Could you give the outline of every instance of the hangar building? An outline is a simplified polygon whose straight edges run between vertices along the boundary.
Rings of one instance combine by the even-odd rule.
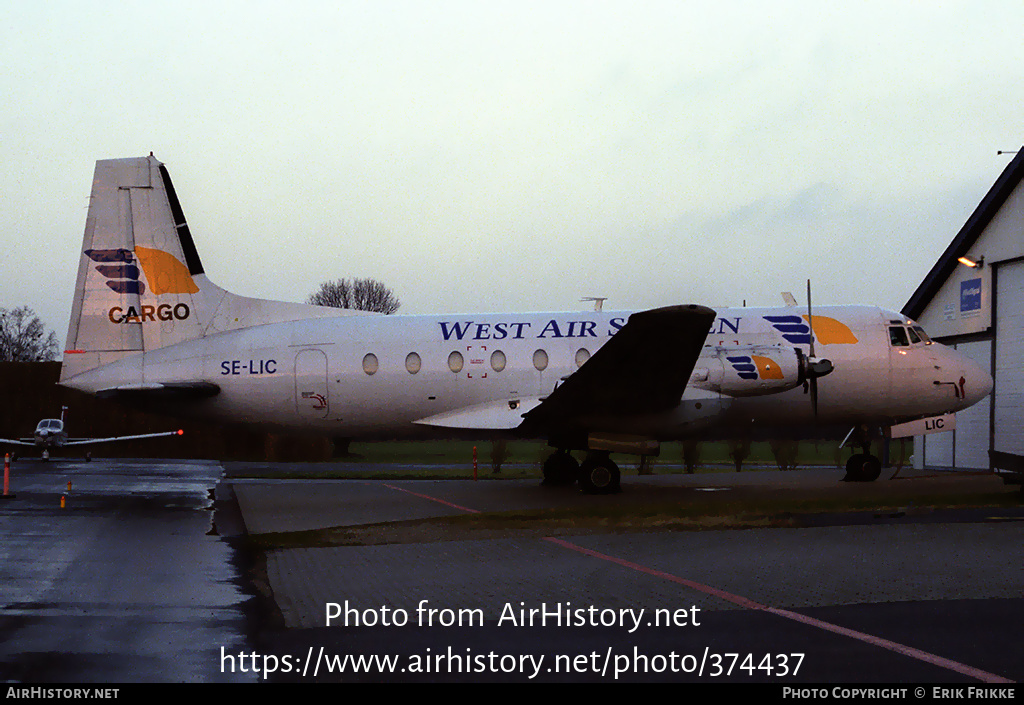
[[[1020,150],[1005,169],[901,311],[921,324],[933,339],[960,350],[991,372],[994,382],[992,395],[957,415],[955,431],[915,437],[914,466],[965,469],[989,469],[989,449],[1024,455],[1024,183],[1024,149]]]

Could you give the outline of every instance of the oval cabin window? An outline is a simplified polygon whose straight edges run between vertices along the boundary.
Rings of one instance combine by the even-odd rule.
[[[448,358],[448,365],[450,370],[454,373],[458,373],[463,369],[464,359],[461,353],[457,351],[453,351]]]
[[[500,372],[504,370],[507,362],[505,354],[501,350],[497,350],[492,353],[490,360],[492,369],[496,372]]]
[[[581,367],[590,357],[589,351],[585,348],[580,348],[576,353],[575,357],[575,361],[577,368]]]
[[[421,368],[421,358],[416,352],[410,352],[407,356],[405,363],[407,371],[411,374],[415,374],[419,372]]]
[[[362,361],[363,371],[368,375],[374,375],[378,370],[379,365],[377,357],[372,353],[367,353]]]

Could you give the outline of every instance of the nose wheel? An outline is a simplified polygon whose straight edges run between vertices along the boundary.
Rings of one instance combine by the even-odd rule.
[[[854,455],[846,462],[846,475],[842,480],[849,482],[873,482],[879,477],[881,470],[881,461],[875,456],[868,453],[859,453]]]

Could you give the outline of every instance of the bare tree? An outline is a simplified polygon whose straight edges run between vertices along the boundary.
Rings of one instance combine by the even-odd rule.
[[[51,330],[47,336],[45,326],[29,307],[25,306],[10,310],[0,307],[0,361],[19,362],[33,362],[55,360],[58,350],[58,343],[55,333]]]
[[[340,279],[321,283],[319,290],[308,297],[307,303],[315,305],[391,314],[398,310],[400,302],[390,289],[376,279]]]

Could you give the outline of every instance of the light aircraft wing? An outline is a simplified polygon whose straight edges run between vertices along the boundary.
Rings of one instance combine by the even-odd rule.
[[[34,439],[30,438],[17,440],[15,439],[8,439],[0,438],[0,444],[4,444],[24,446],[35,446]]]
[[[111,442],[136,440],[179,435],[184,435],[182,430],[174,431],[115,437],[84,439],[71,439],[64,443],[64,447],[70,446],[87,445]]]
[[[552,429],[575,425],[573,421],[600,416],[620,416],[667,411],[678,405],[716,315],[712,309],[695,305],[681,305],[650,310],[633,314],[625,325],[583,365],[536,407],[524,414],[524,428]]]

